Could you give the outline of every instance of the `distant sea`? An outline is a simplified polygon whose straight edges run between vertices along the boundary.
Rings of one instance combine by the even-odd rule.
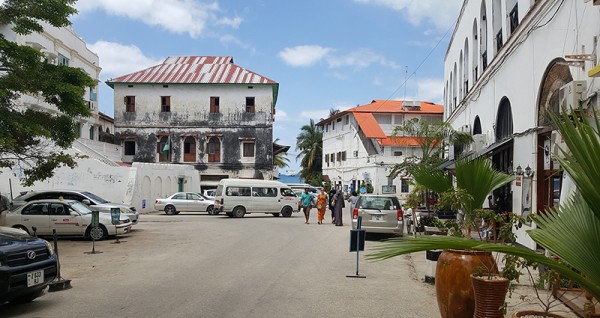
[[[280,174],[279,177],[280,178],[279,181],[283,183],[303,183],[302,179],[300,178],[299,174],[293,175],[288,175]]]

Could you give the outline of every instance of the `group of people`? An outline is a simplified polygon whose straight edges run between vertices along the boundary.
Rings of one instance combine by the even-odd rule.
[[[343,219],[342,214],[345,207],[345,199],[341,189],[331,189],[328,194],[326,188],[322,188],[320,192],[316,198],[310,193],[308,188],[306,188],[301,197],[302,207],[305,218],[305,224],[309,224],[310,212],[314,206],[318,212],[317,220],[318,218],[318,224],[323,224],[327,208],[331,211],[332,223],[338,226],[343,226]],[[353,192],[351,196],[347,199],[350,203],[351,213],[358,198],[357,192]]]

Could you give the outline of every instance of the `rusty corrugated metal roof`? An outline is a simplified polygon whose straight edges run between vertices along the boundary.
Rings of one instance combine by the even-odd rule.
[[[114,83],[151,83],[204,84],[277,84],[275,81],[239,66],[233,63],[233,58],[228,56],[180,56],[176,57],[169,57],[161,64],[150,67],[146,69],[125,75],[106,81],[109,86],[113,87]]]

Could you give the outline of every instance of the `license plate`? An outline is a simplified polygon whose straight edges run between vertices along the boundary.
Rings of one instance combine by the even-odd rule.
[[[35,271],[27,273],[27,287],[29,287],[40,284],[44,282],[44,270],[37,270],[39,271]]]
[[[381,215],[372,215],[371,218],[372,221],[379,221],[383,220],[383,216]]]

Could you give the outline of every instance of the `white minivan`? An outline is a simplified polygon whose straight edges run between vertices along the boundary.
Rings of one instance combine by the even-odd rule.
[[[242,218],[245,214],[256,213],[262,213],[271,214],[277,217],[281,215],[287,218],[291,216],[297,203],[297,197],[293,190],[288,186],[278,181],[247,179],[222,179],[219,183],[215,195],[215,211],[223,212],[230,217]]]

